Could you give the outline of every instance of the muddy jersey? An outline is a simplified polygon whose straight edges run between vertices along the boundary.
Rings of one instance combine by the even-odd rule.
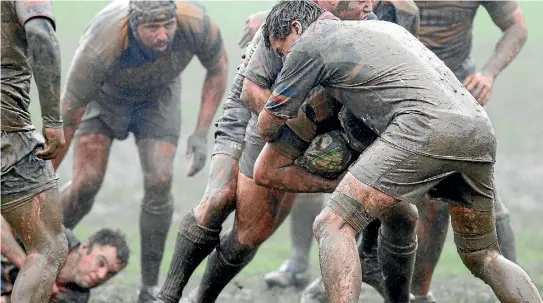
[[[54,26],[54,20],[51,1],[19,1],[1,1],[1,33],[2,31],[1,42],[1,130],[9,132],[14,131],[21,131],[34,129],[28,109],[30,102],[30,89],[32,72],[27,51],[27,44],[24,26],[27,21],[35,17],[41,17],[49,19]]]
[[[203,66],[209,69],[220,59],[224,50],[220,32],[216,24],[207,14],[204,8],[195,2],[181,1],[177,2],[177,23],[178,27],[169,49],[157,56],[144,50],[137,41],[128,21],[128,1],[113,1],[92,20],[81,40],[68,74],[66,90],[67,97],[77,103],[86,104],[95,98],[98,92],[107,97],[131,101],[139,101],[148,100],[166,86],[172,84],[196,54]]]
[[[439,158],[469,161],[495,162],[495,135],[487,115],[483,109],[439,58],[403,28],[395,24],[381,21],[351,22],[342,22],[336,19],[318,21],[311,25],[295,43],[279,75],[273,92],[264,109],[275,116],[290,119],[296,117],[299,109],[311,90],[318,85],[322,85],[332,97],[340,102],[373,131],[379,135],[382,141],[418,154]]]
[[[410,0],[386,0],[382,1],[378,1],[376,5],[373,6],[373,11],[379,20],[392,22],[403,27],[415,36],[418,36],[419,24],[420,21],[419,16],[419,11],[415,3]]]
[[[472,46],[472,36],[473,22],[479,6],[484,6],[493,20],[504,18],[512,13],[519,5],[517,1],[416,1],[420,15],[419,39],[442,60],[455,74],[461,80],[475,72],[475,61],[471,54]]]

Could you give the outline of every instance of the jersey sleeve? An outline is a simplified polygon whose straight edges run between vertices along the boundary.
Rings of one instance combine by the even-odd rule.
[[[105,81],[109,67],[111,63],[103,58],[91,47],[86,43],[82,43],[77,50],[68,72],[64,94],[62,99],[67,98],[79,106],[84,106],[94,99],[97,95],[103,82]]]
[[[295,44],[287,58],[281,71],[278,77],[276,85],[272,94],[265,105],[265,110],[277,117],[289,119],[296,117],[298,114],[298,110],[313,88],[319,84],[324,79],[325,65],[320,55],[317,51],[309,51],[303,50],[312,47],[311,45],[305,45]]]
[[[221,33],[218,26],[212,18],[207,13],[202,6],[202,15],[198,18],[192,18],[188,16],[182,16],[179,18],[191,18],[191,20],[186,22],[188,23],[192,38],[194,51],[199,60],[206,69],[212,69],[224,53],[224,45]],[[183,7],[180,8],[182,11]]]
[[[19,0],[15,2],[15,8],[19,22],[23,25],[29,20],[36,17],[41,17],[49,19],[51,22],[54,29],[55,27],[55,21],[53,13],[52,5],[51,1],[43,0],[34,1],[28,0]]]
[[[495,24],[505,24],[509,23],[509,19],[513,16],[514,11],[519,7],[518,1],[484,1],[482,4],[486,9]]]
[[[281,57],[277,54],[265,46],[264,38],[260,37],[255,37],[254,39],[259,39],[254,52],[248,63],[247,67],[245,70],[244,76],[248,79],[264,88],[271,89],[283,65]]]

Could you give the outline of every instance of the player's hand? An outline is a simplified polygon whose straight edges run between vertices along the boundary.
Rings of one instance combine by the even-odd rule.
[[[47,128],[43,127],[43,134],[45,138],[45,148],[42,150],[36,153],[36,156],[40,158],[45,160],[49,160],[53,159],[57,156],[58,152],[65,144],[65,140],[63,131],[63,127],[55,128]]]
[[[260,27],[265,21],[269,11],[264,11],[262,12],[258,12],[253,14],[249,16],[245,23],[243,35],[238,44],[239,47],[242,48],[246,47],[248,43],[252,40],[254,36]]]
[[[468,76],[464,81],[464,85],[477,101],[483,106],[488,102],[491,92],[493,84],[494,79],[491,77],[482,73],[475,73]]]
[[[187,144],[187,148],[186,155],[187,159],[192,157],[192,162],[188,174],[189,177],[193,176],[201,170],[205,165],[206,160],[207,156],[207,139],[205,135],[192,134],[188,139]]]

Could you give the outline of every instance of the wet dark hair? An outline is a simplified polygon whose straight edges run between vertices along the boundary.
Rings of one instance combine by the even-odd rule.
[[[102,246],[111,246],[116,248],[117,259],[122,267],[125,267],[128,263],[130,252],[126,239],[125,235],[119,229],[115,230],[108,228],[103,228],[91,235],[88,241],[88,252],[89,254],[95,244]]]
[[[326,11],[311,0],[298,0],[294,1],[290,0],[280,0],[272,9],[268,15],[262,29],[262,34],[264,38],[266,47],[270,50],[271,46],[270,37],[279,40],[284,39],[291,33],[290,26],[293,21],[299,21],[302,26],[303,31]]]

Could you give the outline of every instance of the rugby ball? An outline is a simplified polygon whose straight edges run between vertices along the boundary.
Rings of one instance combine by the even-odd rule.
[[[335,130],[317,136],[313,139],[310,145],[306,150],[303,155],[295,160],[295,164],[306,169],[313,174],[330,179],[334,179],[347,169],[355,157],[355,152],[349,147],[348,143],[344,138],[340,130]]]

